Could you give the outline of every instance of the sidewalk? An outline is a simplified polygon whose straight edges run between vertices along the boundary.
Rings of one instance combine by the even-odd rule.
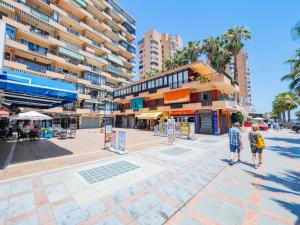
[[[243,152],[243,163],[229,167],[227,161],[228,155],[227,136],[216,136],[205,137],[196,141],[188,141],[182,140],[171,146],[154,146],[150,149],[112,158],[108,158],[83,165],[73,166],[67,169],[61,169],[54,172],[41,173],[7,182],[0,183],[0,224],[105,224],[117,225],[122,224],[181,224],[185,225],[194,224],[223,224],[227,225],[242,224],[299,224],[300,212],[300,191],[299,180],[300,168],[299,135],[284,132],[278,133],[272,132],[266,135],[268,148],[265,152],[265,164],[256,171],[250,163],[250,151],[247,146]]]

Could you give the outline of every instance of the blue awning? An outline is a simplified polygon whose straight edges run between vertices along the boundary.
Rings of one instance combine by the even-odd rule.
[[[2,90],[4,98],[4,104],[7,104],[12,107],[19,107],[40,108],[42,109],[55,107],[76,101],[78,97],[75,85],[56,80],[53,80],[46,78],[6,69],[5,68],[3,72],[0,76],[0,90]]]

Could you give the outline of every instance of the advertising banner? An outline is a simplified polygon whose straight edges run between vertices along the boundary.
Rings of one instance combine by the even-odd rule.
[[[195,138],[195,127],[194,123],[189,123],[189,138]]]
[[[168,143],[171,144],[174,142],[175,138],[175,120],[173,119],[168,119],[167,122],[167,129]]]
[[[184,136],[186,136],[188,139],[189,135],[189,131],[190,133],[189,129],[190,127],[188,123],[184,122],[182,124],[181,122],[180,129],[181,137]]]
[[[125,139],[126,135],[125,131],[119,131],[118,136],[118,149],[121,151],[125,152]]]
[[[116,132],[117,131],[113,130],[111,132],[111,146],[112,148],[116,148]]]
[[[105,143],[107,143],[111,141],[111,137],[112,125],[105,125]]]

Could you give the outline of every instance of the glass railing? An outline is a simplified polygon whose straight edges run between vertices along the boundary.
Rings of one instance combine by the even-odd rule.
[[[30,30],[31,32],[39,36],[47,39],[48,37],[49,39],[49,34],[44,34],[46,33],[38,29],[34,28],[31,27]]]
[[[45,20],[49,22],[50,18],[49,16],[43,13],[42,13],[39,11],[31,7],[30,6],[31,12],[32,14],[37,16],[40,17],[40,18]]]
[[[80,20],[74,16],[70,14],[68,14],[68,17],[75,21],[75,22],[80,23]]]
[[[118,74],[122,74],[123,73],[122,69],[115,67],[111,65],[108,65],[107,68],[108,71]]]
[[[70,28],[67,28],[67,31],[72,34],[78,37],[79,37],[80,34],[78,34],[80,33]]]

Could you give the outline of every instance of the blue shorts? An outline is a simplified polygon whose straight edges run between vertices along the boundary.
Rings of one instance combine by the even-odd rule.
[[[236,152],[240,153],[240,149],[241,150],[239,145],[235,146],[236,145],[230,145],[230,152],[236,153]]]

